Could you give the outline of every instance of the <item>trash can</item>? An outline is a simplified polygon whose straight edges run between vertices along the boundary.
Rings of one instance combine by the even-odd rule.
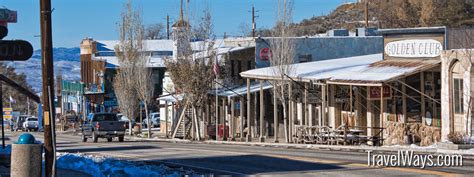
[[[36,142],[34,136],[28,133],[26,133],[19,136],[18,142],[12,144],[11,161],[11,169],[10,173],[11,177],[42,177],[42,153],[43,147],[42,143]]]

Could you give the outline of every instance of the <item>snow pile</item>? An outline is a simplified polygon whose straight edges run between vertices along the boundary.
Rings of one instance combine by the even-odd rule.
[[[68,169],[82,172],[97,177],[120,176],[138,176],[142,177],[163,176],[173,176],[194,175],[194,172],[190,170],[178,169],[173,169],[168,167],[164,165],[149,165],[142,163],[118,160],[116,159],[97,156],[89,155],[78,153],[79,154],[63,153],[58,153],[58,157],[57,164],[58,168]]]
[[[383,146],[381,147],[385,147],[397,149],[435,149],[437,148],[437,144],[433,144],[429,146],[421,146],[414,144],[410,144],[412,145],[397,145]]]

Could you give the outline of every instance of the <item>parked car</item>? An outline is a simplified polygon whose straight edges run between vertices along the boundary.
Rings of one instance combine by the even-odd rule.
[[[14,127],[15,131],[24,130],[23,124],[28,117],[32,117],[28,115],[20,115],[15,121],[15,126],[14,124],[15,128]]]
[[[24,121],[22,126],[24,131],[37,131],[38,129],[38,118],[34,117],[29,117],[24,120],[26,121]]]
[[[128,117],[124,116],[120,113],[118,115],[117,113],[118,120],[125,123],[126,124],[125,127],[127,129],[129,129],[129,123],[130,119],[129,121]],[[132,127],[134,127],[136,123],[136,121],[134,120],[132,120]]]
[[[120,121],[115,113],[94,113],[89,116],[87,120],[83,123],[82,128],[82,142],[86,142],[88,138],[92,138],[93,142],[96,143],[99,138],[107,138],[107,141],[110,142],[112,141],[114,137],[118,137],[119,142],[123,142],[125,133],[125,126],[124,122]]]
[[[156,127],[160,127],[160,113],[158,112],[154,112],[156,113],[151,113],[149,116],[151,121],[152,127],[152,128]],[[147,118],[143,120],[143,127],[146,128],[148,127],[148,120]]]

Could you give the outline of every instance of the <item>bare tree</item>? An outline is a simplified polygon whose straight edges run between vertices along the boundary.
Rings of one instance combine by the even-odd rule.
[[[277,20],[272,34],[273,38],[269,40],[269,44],[271,52],[270,65],[273,66],[273,71],[275,75],[279,77],[279,79],[273,80],[272,83],[274,91],[275,95],[282,104],[283,108],[283,112],[285,136],[285,141],[289,143],[288,128],[288,111],[287,105],[291,98],[284,93],[288,90],[284,87],[288,84],[287,77],[293,74],[295,68],[290,65],[294,63],[295,49],[295,44],[292,38],[293,36],[293,31],[290,25],[292,21],[292,8],[293,4],[292,0],[278,0],[277,11]],[[275,136],[275,141],[277,141],[277,133]],[[276,130],[279,128],[275,126]]]
[[[184,98],[180,105],[184,105],[184,107],[191,107],[193,111],[192,122],[198,135],[198,141],[199,139],[199,114],[196,113],[196,109],[200,109],[205,103],[207,99],[209,89],[211,89],[213,77],[212,68],[215,56],[215,51],[213,50],[214,42],[208,38],[213,36],[212,27],[212,19],[209,12],[205,10],[205,14],[198,25],[198,29],[190,30],[190,28],[185,21],[179,21],[178,24],[184,24],[181,30],[174,32],[174,40],[183,42],[185,44],[178,44],[178,51],[176,59],[165,59],[165,63],[168,71],[177,91],[184,94]],[[199,38],[204,41],[201,46],[197,46],[202,53],[193,55],[193,51],[189,45],[190,36],[194,36]],[[183,109],[183,115],[186,110]],[[186,45],[187,46],[179,47],[182,45]],[[183,20],[182,16],[180,20]]]
[[[196,27],[192,29],[192,37],[195,39],[204,40],[208,40],[214,38],[213,27],[214,29],[214,27],[211,14],[209,7],[207,7],[203,10],[203,14],[199,21],[197,22]]]
[[[247,37],[251,36],[252,33],[250,32],[252,32],[251,27],[252,26],[247,23],[243,22],[241,24],[240,22],[238,29],[239,27],[239,35],[243,37]]]
[[[129,134],[132,135],[132,121],[135,117],[138,106],[138,100],[135,87],[136,81],[137,61],[144,57],[143,48],[144,31],[142,23],[142,19],[139,11],[133,9],[131,1],[129,0],[125,6],[124,12],[122,12],[122,20],[119,25],[119,32],[120,40],[119,44],[115,46],[115,50],[120,66],[114,79],[114,87],[120,110],[129,120]]]
[[[148,67],[147,66],[147,62],[148,58],[142,57],[138,59],[135,75],[136,75],[135,80],[135,85],[138,96],[139,99],[143,102],[145,110],[146,120],[147,118],[148,138],[152,137],[151,136],[151,121],[149,115],[148,109],[148,105],[152,100],[154,88],[153,87],[154,83],[152,81],[152,69]]]
[[[145,38],[149,40],[162,39],[164,39],[166,36],[166,32],[164,24],[160,23],[155,23],[157,24],[148,25],[145,30]]]

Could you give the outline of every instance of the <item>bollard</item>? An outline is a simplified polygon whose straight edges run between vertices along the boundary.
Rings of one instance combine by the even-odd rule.
[[[35,142],[35,138],[30,134],[21,134],[16,144],[12,144],[11,161],[11,169],[10,173],[11,177],[42,177],[42,154],[43,144]]]

